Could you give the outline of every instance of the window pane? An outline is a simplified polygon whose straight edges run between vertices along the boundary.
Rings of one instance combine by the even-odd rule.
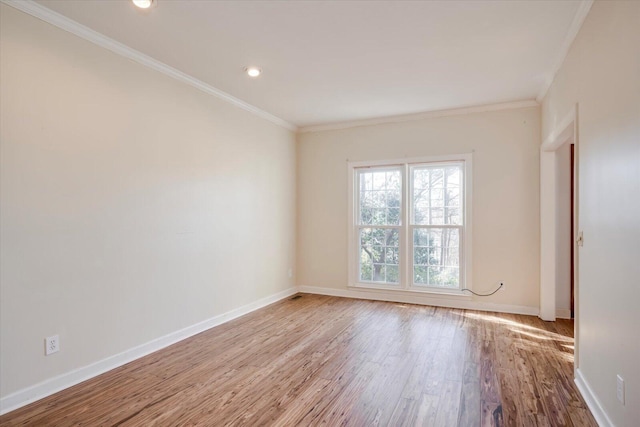
[[[462,165],[459,166],[428,166],[416,167],[412,169],[412,189],[411,200],[413,212],[412,223],[418,225],[463,225],[462,178]]]
[[[399,229],[369,228],[360,228],[360,262],[359,275],[360,281],[387,283],[395,284],[399,283]]]
[[[444,206],[444,200],[443,189],[439,188],[433,188],[430,193],[430,197],[429,199],[431,208],[432,207],[438,207],[440,208]]]
[[[440,225],[444,224],[444,212],[443,208],[439,207],[435,207],[430,209],[430,224],[436,225]]]
[[[400,208],[391,208],[387,210],[387,224],[392,225],[399,225],[400,223]]]
[[[359,181],[359,210],[360,214],[359,223],[363,225],[399,225],[401,222],[401,207],[402,203],[401,190],[401,172],[398,170],[364,170],[358,172]]]
[[[414,266],[414,283],[417,285],[427,285],[428,283],[427,267],[421,266]]]
[[[374,208],[376,209],[372,209],[372,221],[371,223],[375,225],[387,225],[386,218],[386,209],[382,208]]]
[[[373,223],[373,212],[372,208],[365,207],[360,209],[360,214],[361,218],[360,220],[361,224],[365,225],[369,225]]]
[[[387,265],[386,268],[386,274],[387,282],[392,283],[399,283],[399,267],[397,266]]]
[[[454,167],[448,167],[446,170],[447,175],[448,187],[461,185],[461,169],[458,165]]]
[[[429,229],[419,228],[418,229],[414,229],[414,246],[429,246]]]
[[[394,247],[387,247],[385,253],[385,260],[386,264],[391,265],[398,265],[399,263],[399,255],[398,248]]]
[[[443,267],[429,266],[428,269],[428,279],[429,281],[428,285],[432,287],[450,288],[454,288],[454,289],[459,287],[459,272],[457,267],[455,268],[452,267],[448,268]]]
[[[458,288],[460,283],[459,269],[460,265],[460,228],[415,228],[413,239],[414,246],[413,251],[413,281],[415,285],[449,288]]]

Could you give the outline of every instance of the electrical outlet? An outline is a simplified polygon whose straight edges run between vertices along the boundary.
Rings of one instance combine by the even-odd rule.
[[[498,289],[501,291],[507,290],[506,289],[506,285],[504,281],[500,280],[499,282],[498,280],[497,286],[501,287]]]
[[[625,398],[624,379],[619,375],[618,374],[616,378],[617,382],[617,386],[616,390],[617,394],[617,398],[624,406],[625,402]]]
[[[49,337],[45,338],[45,355],[50,355],[59,351],[60,349],[59,335],[54,335]]]

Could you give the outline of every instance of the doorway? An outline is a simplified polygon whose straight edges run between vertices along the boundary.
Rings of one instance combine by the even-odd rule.
[[[576,104],[568,113],[550,132],[541,147],[540,156],[540,227],[541,234],[540,255],[540,319],[554,321],[558,316],[574,318],[575,348],[574,361],[576,369],[579,365],[578,349],[580,308],[579,285],[579,253],[576,238],[580,234],[579,215],[579,147],[578,124],[578,105]],[[558,311],[559,287],[566,286],[566,293],[559,294],[567,297],[564,313]],[[559,184],[559,165],[563,165],[566,180],[564,185]],[[558,269],[560,265],[567,266],[563,274],[559,275]],[[563,200],[559,200],[559,193],[565,193]],[[566,155],[563,162],[563,148]]]
[[[574,296],[575,288],[575,240],[576,233],[575,226],[576,223],[575,218],[575,198],[576,194],[575,187],[576,180],[575,179],[575,143],[571,143],[570,146],[570,234],[569,236],[571,240],[570,251],[570,318],[575,319],[575,294]]]
[[[573,296],[575,281],[574,268],[575,262],[574,258],[575,254],[573,246],[574,226],[574,170],[575,145],[570,137],[555,152],[556,162],[555,166],[556,188],[555,194],[556,198],[556,210],[555,214],[556,232],[555,240],[556,250],[555,280],[556,300],[556,317],[568,319],[574,316],[574,300]]]

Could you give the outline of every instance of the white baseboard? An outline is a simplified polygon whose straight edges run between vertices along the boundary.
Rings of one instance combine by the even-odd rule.
[[[575,369],[575,382],[582,396],[595,419],[600,427],[614,427],[613,423],[604,410],[602,406],[580,370],[581,369]]]
[[[0,415],[4,414],[106,372],[197,334],[278,301],[286,298],[298,292],[297,288],[293,287],[240,307],[156,339],[91,364],[57,376],[13,393],[0,399]]]
[[[556,318],[565,319],[571,319],[571,310],[569,309],[556,309]]]
[[[536,307],[480,302],[464,299],[447,298],[446,296],[413,293],[397,292],[390,290],[360,289],[358,288],[340,289],[310,286],[299,286],[299,291],[307,293],[352,298],[395,302],[436,306],[463,309],[531,315],[537,316],[540,310]]]

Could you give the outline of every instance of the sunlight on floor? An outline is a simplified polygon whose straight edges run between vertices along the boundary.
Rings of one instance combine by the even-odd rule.
[[[529,336],[529,337],[541,340],[551,340],[569,342],[573,342],[573,339],[562,335],[538,329],[541,333],[552,335],[547,337],[537,334],[536,334],[520,330],[516,327],[512,327],[514,328],[510,328],[511,331],[519,333],[523,335]]]
[[[500,326],[504,325],[506,331],[520,336],[514,340],[515,347],[527,351],[538,348],[546,352],[552,353],[557,357],[564,362],[570,363],[574,362],[574,337],[546,330],[520,322],[515,321],[493,314],[486,314],[468,311],[463,313],[454,313],[460,316],[482,322],[491,322]]]

